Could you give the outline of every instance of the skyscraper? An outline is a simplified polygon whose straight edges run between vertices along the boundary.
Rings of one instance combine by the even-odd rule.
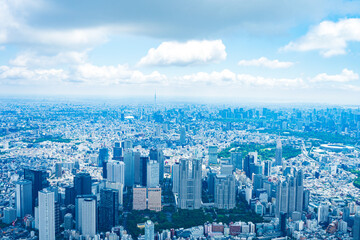
[[[172,175],[171,173],[172,180],[172,192],[175,193],[179,193],[180,183],[180,164],[178,163],[174,163],[172,167]]]
[[[303,172],[304,171],[301,170],[297,171],[295,176],[296,178],[296,204],[295,209],[296,211],[301,213],[303,209],[304,195],[304,190],[303,181],[304,175],[303,177]]]
[[[289,216],[295,211],[296,201],[296,185],[295,178],[293,176],[289,176],[287,182],[288,180],[288,208],[287,212]]]
[[[263,170],[263,174],[266,176],[270,176],[271,174],[272,161],[268,160],[267,160],[263,162],[264,166]]]
[[[155,161],[151,160],[150,160],[147,165],[147,187],[155,187],[159,186],[159,163]]]
[[[353,239],[356,240],[360,240],[360,217],[359,213],[356,213],[354,217],[353,233]]]
[[[122,160],[122,154],[123,156],[122,149],[119,142],[115,142],[115,146],[113,148],[113,160],[117,160],[118,161]]]
[[[55,164],[55,174],[57,178],[61,178],[62,176],[62,163],[59,162]]]
[[[102,147],[99,151],[98,162],[98,167],[103,167],[104,162],[107,162],[109,157],[109,155],[108,148],[103,147],[103,149]]]
[[[156,239],[154,237],[154,225],[152,221],[151,220],[147,220],[145,224],[145,240],[152,240]]]
[[[147,189],[144,187],[134,187],[133,190],[133,210],[145,210],[147,207],[146,201],[147,197]]]
[[[180,185],[179,198],[178,207],[182,209],[199,209],[201,206],[201,191],[202,167],[201,160],[197,159],[190,160],[184,159],[180,159]]]
[[[76,197],[76,227],[79,232],[83,235],[88,235],[92,238],[96,233],[97,219],[96,196],[92,195],[81,195]]]
[[[280,166],[282,165],[282,144],[280,139],[278,139],[276,143],[275,158],[275,165]]]
[[[125,170],[125,186],[132,187],[134,184],[134,154],[133,150],[129,149],[125,149],[124,154]]]
[[[181,146],[184,146],[186,142],[186,131],[185,127],[181,127],[180,130],[180,139],[179,141]]]
[[[160,211],[162,210],[161,197],[161,188],[147,188],[147,200],[148,198],[147,204],[147,208],[152,211]]]
[[[149,156],[150,160],[154,160],[158,162],[159,164],[159,181],[162,181],[164,177],[164,155],[162,150],[158,149],[150,149]]]
[[[235,191],[235,179],[233,175],[226,175],[228,176],[222,175],[217,175],[215,181],[215,207],[216,207],[220,209],[230,209],[234,208],[236,204],[235,199],[236,196]]]
[[[288,182],[286,181],[279,181],[277,185],[276,191],[277,195],[276,200],[276,217],[280,217],[280,212],[282,212],[286,214],[288,211],[288,190]]]
[[[125,181],[125,163],[121,161],[120,161],[111,160],[107,162],[107,180],[111,182],[115,182],[123,184],[124,187]]]
[[[243,168],[243,161],[242,157],[241,152],[231,152],[230,165],[231,163],[234,167],[242,170]]]
[[[29,214],[33,215],[32,214],[32,185],[31,181],[27,180],[23,180],[15,183],[16,187],[16,199],[15,203],[16,207],[17,217],[22,218],[26,215]]]
[[[326,203],[321,203],[318,209],[318,223],[326,223],[328,222],[329,212],[329,205]]]
[[[243,168],[244,171],[246,176],[250,178],[251,178],[251,165],[254,164],[255,164],[255,156],[250,154],[249,154],[245,156]]]
[[[38,192],[43,189],[49,186],[49,182],[47,180],[48,175],[46,171],[42,170],[31,169],[29,168],[25,168],[24,171],[24,179],[28,180],[32,182],[32,207],[33,209],[36,205],[36,200],[38,197]]]
[[[217,164],[218,151],[218,147],[216,146],[209,146],[208,148],[209,160],[209,164]]]
[[[143,157],[140,157],[140,170],[139,168],[140,173],[139,175],[140,185],[145,186],[146,186],[147,178],[147,165],[149,161],[149,157],[145,156],[141,156]]]
[[[110,231],[112,227],[115,227],[119,222],[119,216],[118,212],[119,208],[118,204],[119,202],[118,197],[119,199],[119,193],[117,190],[109,189],[105,189],[107,188],[100,190],[99,216],[99,231]]]
[[[78,173],[74,178],[74,184],[75,192],[75,196],[82,195],[87,195],[91,194],[92,185],[92,181],[91,177],[89,173],[81,172],[83,173]]]
[[[136,185],[141,184],[141,155],[139,151],[135,151],[134,154],[134,184]]]
[[[44,189],[39,191],[39,239],[42,240],[55,240],[55,199],[54,201],[55,196],[54,192]]]

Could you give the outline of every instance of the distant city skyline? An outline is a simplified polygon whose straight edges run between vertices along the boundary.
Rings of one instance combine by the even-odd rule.
[[[164,98],[221,99],[226,102],[286,102],[342,104],[360,104],[359,52],[360,32],[360,2],[337,0],[315,2],[307,0],[282,2],[276,1],[212,1],[205,3],[201,1],[170,2],[161,0],[149,2],[86,1],[75,2],[45,0],[29,1],[21,0],[13,1],[1,0],[0,19],[0,96],[68,96],[121,97],[153,97],[156,90],[157,102]]]

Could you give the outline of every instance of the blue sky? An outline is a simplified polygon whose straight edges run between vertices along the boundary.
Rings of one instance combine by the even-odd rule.
[[[181,99],[202,98],[232,102],[304,102],[360,105],[360,2],[335,0],[275,0],[221,0],[167,1],[163,0],[145,1],[106,1],[0,0],[0,95],[55,95],[122,97],[151,97],[156,90],[158,98],[176,98]]]

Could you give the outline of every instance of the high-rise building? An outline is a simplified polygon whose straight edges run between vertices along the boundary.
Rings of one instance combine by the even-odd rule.
[[[66,213],[68,214],[65,214],[64,218],[64,222],[63,226],[65,230],[69,230],[73,229],[73,217],[71,213]]]
[[[272,161],[271,160],[267,160],[263,162],[264,165],[263,170],[263,174],[266,176],[270,176],[271,174]]]
[[[73,186],[66,186],[65,189],[65,200],[64,202],[66,206],[70,204],[75,205],[75,196],[76,198],[75,191],[75,187]]]
[[[122,144],[122,148],[125,149],[132,149],[133,147],[132,141],[129,139],[126,140],[121,143]]]
[[[96,204],[97,200],[96,196],[92,195],[81,195],[76,197],[76,229],[83,235],[87,235],[91,237],[95,236],[97,229],[96,230],[97,222],[97,209]]]
[[[218,151],[218,147],[216,146],[209,146],[208,148],[209,160],[209,164],[217,164]]]
[[[243,161],[242,157],[241,152],[231,152],[230,164],[232,164],[235,168],[240,169],[242,170],[243,168]]]
[[[122,149],[119,142],[115,142],[115,146],[113,148],[113,160],[121,161],[122,160],[122,156],[123,154]]]
[[[92,186],[92,181],[91,177],[89,173],[81,172],[83,173],[78,173],[74,178],[74,182],[75,196],[82,195],[87,195],[91,194]]]
[[[328,222],[329,212],[329,205],[326,203],[321,203],[319,207],[318,208],[318,223],[326,223]]]
[[[287,182],[288,180],[288,208],[287,212],[290,217],[295,210],[296,202],[296,185],[295,178],[293,176],[289,176]]]
[[[244,171],[246,176],[249,178],[251,178],[252,173],[251,170],[251,165],[254,164],[255,164],[255,156],[250,154],[249,154],[245,156],[243,168]]]
[[[147,165],[149,161],[149,157],[147,156],[143,156],[141,157],[140,158],[140,170],[139,168],[140,174],[139,173],[140,177],[140,185],[145,186],[146,186],[147,178]]]
[[[117,190],[109,189],[105,189],[107,188],[100,190],[99,216],[99,231],[104,231],[102,232],[110,231],[112,227],[114,227],[119,224],[119,216],[118,212],[119,208],[118,204],[119,204],[119,193]]]
[[[282,144],[280,139],[278,139],[276,143],[275,158],[275,165],[280,166],[282,165]]]
[[[141,155],[139,151],[135,151],[134,154],[134,184],[137,185],[141,184]]]
[[[61,178],[62,176],[62,163],[59,162],[55,164],[55,175],[57,178]]]
[[[16,191],[16,201],[15,201],[17,217],[22,218],[26,215],[28,214],[32,215],[32,200],[31,202],[32,196],[32,185],[31,181],[27,180],[22,180],[15,183]]]
[[[161,188],[147,188],[147,193],[148,199],[147,203],[147,208],[152,211],[157,211],[157,212],[162,210],[161,197]]]
[[[149,156],[150,160],[154,160],[158,162],[159,164],[159,181],[162,181],[164,177],[164,160],[165,162],[163,151],[158,149],[152,149],[154,148],[150,149]]]
[[[234,169],[233,165],[229,164],[226,164],[222,163],[221,166],[220,170],[220,174],[223,175],[227,176],[228,175],[232,175],[233,173],[233,169]]]
[[[147,182],[146,186],[149,187],[155,187],[159,186],[159,163],[155,161],[151,160],[150,160],[147,165]]]
[[[180,164],[178,163],[174,163],[172,167],[172,175],[171,173],[172,180],[172,192],[175,193],[179,193],[180,183]]]
[[[42,240],[55,240],[55,196],[54,192],[50,191],[45,188],[45,189],[39,191],[39,239]]]
[[[121,161],[119,161],[111,160],[107,162],[107,180],[111,182],[115,182],[120,183],[124,185],[125,183],[125,163]]]
[[[37,205],[36,201],[38,197],[38,192],[43,189],[49,186],[49,182],[47,180],[48,175],[46,171],[42,170],[31,169],[29,168],[25,168],[24,171],[24,179],[28,180],[32,182],[32,208],[33,208]]]
[[[125,149],[124,154],[125,170],[125,186],[130,187],[132,187],[134,184],[134,152],[130,149]]]
[[[108,148],[103,147],[103,149],[102,147],[99,151],[98,162],[98,167],[103,167],[104,162],[107,162],[109,158],[109,155]]]
[[[113,190],[117,190],[119,194],[117,195],[119,195],[118,200],[118,205],[121,206],[123,205],[123,191],[124,185],[120,183],[114,182],[106,181],[106,188],[113,189]]]
[[[10,224],[14,221],[16,220],[16,209],[15,209],[11,207],[5,207],[3,210],[3,215],[2,222],[6,224]]]
[[[286,214],[288,211],[288,201],[289,193],[288,182],[286,181],[279,181],[277,185],[276,194],[277,192],[276,203],[276,216],[279,217],[280,217],[280,212],[282,212]]]
[[[219,208],[220,209],[231,209],[235,207],[236,205],[236,200],[235,202],[236,195],[235,190],[235,179],[233,175],[217,175],[215,181],[215,207]]]
[[[146,201],[147,199],[147,189],[144,187],[134,187],[133,190],[133,210],[145,210],[147,207]]]
[[[153,240],[155,239],[154,234],[154,225],[152,221],[151,220],[147,220],[145,224],[145,240]]]
[[[360,240],[360,214],[358,213],[356,213],[354,217],[353,232],[353,239],[356,240]]]
[[[296,211],[301,213],[303,209],[304,195],[303,197],[304,193],[303,178],[304,178],[302,169],[301,171],[300,169],[299,171],[297,171],[295,176],[296,180],[296,204],[295,209]]]
[[[201,193],[202,181],[201,183],[202,177],[202,167],[201,160],[197,159],[190,160],[184,159],[180,159],[180,185],[179,198],[178,207],[182,209],[199,209],[201,206]]]

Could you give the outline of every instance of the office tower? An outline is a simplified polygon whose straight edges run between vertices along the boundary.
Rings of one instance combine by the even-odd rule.
[[[303,209],[303,200],[304,190],[303,181],[304,175],[303,177],[303,172],[304,171],[300,170],[295,173],[296,182],[296,202],[295,211],[299,212],[301,213]]]
[[[123,186],[125,183],[125,163],[121,161],[119,161],[111,160],[107,162],[107,180],[110,182],[114,182],[121,183]]]
[[[122,148],[125,149],[132,149],[133,147],[132,141],[128,139],[122,142]]]
[[[134,187],[133,190],[133,210],[145,210],[147,207],[146,201],[147,197],[147,189],[143,187]]]
[[[210,169],[207,176],[208,192],[210,195],[214,196],[215,192],[215,180],[217,173]]]
[[[63,226],[65,230],[69,230],[73,229],[73,217],[71,213],[66,213],[68,214],[65,214],[64,218],[64,222]]]
[[[55,234],[56,236],[60,234],[60,223],[61,225],[60,218],[60,205],[58,201],[55,201],[54,205],[55,211]]]
[[[172,167],[172,175],[171,173],[172,180],[172,192],[175,193],[179,193],[180,183],[180,164],[178,163],[174,163]]]
[[[55,164],[55,175],[57,178],[61,178],[62,176],[62,163],[59,163],[59,162]]]
[[[344,207],[343,212],[342,219],[346,222],[348,222],[350,217],[350,211],[349,207]]]
[[[139,178],[140,180],[140,185],[145,186],[146,186],[147,178],[147,165],[149,161],[149,157],[142,156],[141,158],[140,156],[140,170],[139,168],[140,174]]]
[[[146,186],[149,187],[155,187],[159,186],[159,163],[155,161],[151,160],[150,160],[147,165],[147,182]]]
[[[2,222],[6,224],[10,224],[17,219],[16,218],[17,213],[16,209],[15,209],[11,207],[5,207],[3,211],[3,215]]]
[[[32,182],[32,207],[33,209],[36,205],[36,201],[38,197],[38,192],[43,189],[49,186],[49,184],[47,180],[48,175],[46,171],[41,170],[37,170],[28,168],[25,168],[24,171],[24,179],[28,180]]]
[[[264,165],[263,170],[263,174],[266,176],[270,176],[271,174],[272,161],[268,160],[267,160],[263,162]]]
[[[76,229],[83,235],[88,235],[92,237],[96,234],[97,218],[97,211],[96,203],[97,199],[96,196],[92,195],[81,195],[76,197]]]
[[[263,187],[263,175],[261,174],[254,174],[253,177],[253,188],[256,193],[256,190],[264,188]]]
[[[66,186],[65,189],[65,200],[64,202],[66,206],[70,204],[75,205],[75,198],[76,196],[75,191],[75,187],[73,186]]]
[[[151,220],[147,220],[145,224],[145,240],[152,240],[156,239],[154,237],[154,225],[152,221]]]
[[[288,182],[288,210],[287,212],[290,217],[295,210],[296,202],[296,185],[295,178],[293,176],[289,176],[287,180]]]
[[[124,185],[120,183],[114,182],[106,181],[106,188],[113,189],[113,190],[117,190],[118,192],[118,202],[119,206],[122,206],[123,204],[123,189]]]
[[[165,159],[164,158],[163,151],[158,149],[150,149],[149,156],[150,160],[154,160],[158,162],[159,164],[159,181],[162,181],[164,177],[164,163]]]
[[[140,164],[141,159],[141,155],[139,151],[135,151],[137,152],[134,152],[134,184],[137,185],[142,184],[140,183],[141,181],[141,162]]]
[[[236,168],[242,170],[243,168],[243,161],[242,157],[241,152],[231,152],[230,164],[231,164]]]
[[[228,176],[226,175],[232,175],[233,173],[233,165],[229,164],[224,164],[222,162],[221,166],[220,173],[222,175]]]
[[[245,198],[248,204],[250,204],[250,200],[252,199],[252,186],[248,185],[247,185],[245,189]]]
[[[16,196],[15,200],[16,212],[17,217],[22,218],[26,215],[28,214],[32,215],[32,200],[31,202],[32,196],[32,185],[31,181],[27,180],[23,180],[15,183],[16,191]]]
[[[282,146],[281,141],[279,138],[276,142],[275,158],[275,165],[280,166],[282,165]]]
[[[180,130],[180,139],[179,141],[181,146],[184,146],[186,143],[186,129],[185,127],[181,127]]]
[[[359,213],[356,213],[354,217],[353,232],[353,239],[356,240],[360,240],[360,217]]]
[[[119,142],[115,142],[115,146],[113,148],[113,160],[117,160],[118,161],[122,160],[122,154],[123,156],[122,149]]]
[[[92,180],[90,174],[88,173],[82,172],[84,173],[78,173],[74,178],[74,184],[75,192],[75,196],[82,195],[87,195],[91,194],[92,186]]]
[[[179,198],[178,207],[182,209],[199,209],[201,206],[201,191],[202,167],[201,160],[196,159],[190,160],[184,159],[180,159],[180,185]]]
[[[235,190],[235,179],[233,175],[226,175],[228,176],[222,175],[218,175],[215,179],[215,207],[221,209],[230,209],[234,208],[236,204],[235,199],[236,195]]]
[[[218,147],[216,146],[209,146],[208,148],[209,160],[209,164],[217,164],[218,151]]]
[[[277,185],[276,192],[276,217],[280,217],[280,212],[288,213],[288,206],[289,200],[288,202],[289,196],[289,191],[288,182],[286,181],[279,181]]]
[[[42,240],[55,240],[55,193],[46,189],[39,191],[39,210],[38,208],[39,214],[39,239]]]
[[[107,188],[100,190],[99,216],[99,231],[104,231],[102,232],[110,231],[112,227],[116,227],[119,223],[119,214],[118,212],[119,208],[118,204],[119,204],[119,193],[117,190],[109,189],[105,189]]]
[[[161,199],[161,188],[147,188],[147,192],[148,200],[147,208],[152,211],[157,211],[157,212],[162,210]]]
[[[326,203],[321,203],[318,209],[318,223],[326,223],[328,222],[329,210],[329,205]]]
[[[282,235],[284,238],[287,234],[286,229],[286,222],[287,214],[286,212],[282,212],[282,210],[279,214],[279,215],[280,230]]]
[[[125,186],[130,187],[132,187],[134,184],[134,154],[132,150],[130,149],[125,149],[124,154],[125,171]]]
[[[107,148],[104,147],[99,150],[98,163],[98,167],[103,167],[104,162],[107,162],[109,158],[109,153]]]
[[[255,159],[254,155],[249,154],[245,156],[244,162],[244,166],[243,168],[245,173],[248,178],[251,178],[251,165],[254,164],[255,164]]]

